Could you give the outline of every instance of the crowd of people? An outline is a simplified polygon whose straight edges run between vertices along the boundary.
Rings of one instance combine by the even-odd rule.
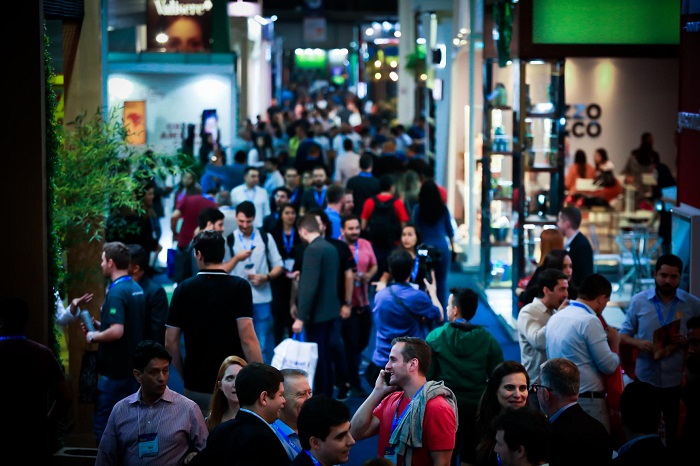
[[[593,271],[591,242],[580,232],[581,210],[572,206],[562,209],[542,260],[523,293],[517,323],[521,360],[505,360],[501,346],[487,328],[472,323],[480,298],[472,289],[447,286],[455,233],[444,190],[434,180],[432,163],[420,155],[420,143],[400,126],[366,139],[361,128],[344,125],[331,137],[315,132],[323,123],[303,117],[293,125],[294,135],[283,145],[285,131],[275,113],[270,134],[260,122],[252,131],[255,148],[234,155],[236,170],[208,170],[198,183],[193,172],[183,175],[170,220],[176,252],[170,273],[176,287],[168,303],[161,286],[148,278],[151,253],[158,251],[158,230],[141,216],[114,212],[112,225],[136,221],[148,234],[124,236],[114,227],[103,249],[100,265],[109,285],[97,319],[81,323],[88,344],[97,344],[98,382],[93,421],[98,465],[127,464],[335,465],[347,462],[355,441],[378,436],[376,458],[367,458],[366,464],[411,465],[670,464],[692,449],[692,437],[699,431],[697,405],[700,345],[700,300],[678,288],[683,265],[678,257],[664,254],[655,262],[655,288],[633,296],[620,331],[608,326],[602,315],[613,291],[609,280]],[[26,306],[9,300],[0,307],[0,370],[12,371],[25,344]],[[271,365],[275,346],[296,334],[317,345],[318,357],[313,378],[300,369],[277,369]],[[65,380],[43,353],[35,356],[51,373],[51,383],[42,388],[64,401]],[[634,349],[633,382],[622,378],[621,345]],[[167,388],[171,367],[184,379],[183,394]],[[150,182],[138,194],[150,208],[156,187]],[[344,403],[351,395],[365,400],[353,414]],[[91,299],[86,295],[71,302],[71,312]],[[362,355],[372,340],[374,351],[365,366]],[[8,399],[17,387],[2,383]]]

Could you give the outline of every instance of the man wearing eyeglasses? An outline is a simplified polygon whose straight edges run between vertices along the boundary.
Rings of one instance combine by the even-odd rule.
[[[575,466],[608,465],[612,457],[612,444],[610,436],[602,424],[584,411],[579,403],[580,373],[576,364],[565,358],[553,358],[544,363],[540,371],[540,383],[533,384],[532,388],[538,399],[541,409],[548,417],[554,433],[550,446],[549,466]]]
[[[579,402],[583,410],[598,420],[610,431],[610,421],[603,376],[614,373],[620,362],[618,351],[620,338],[617,330],[609,326],[607,333],[599,318],[609,301],[612,290],[611,283],[600,274],[591,274],[584,278],[579,289],[578,299],[570,302],[568,306],[554,314],[547,323],[546,338],[546,351],[549,358],[567,358],[579,367],[580,381]]]

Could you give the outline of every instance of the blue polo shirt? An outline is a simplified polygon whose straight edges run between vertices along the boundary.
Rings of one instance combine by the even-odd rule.
[[[687,335],[687,322],[689,318],[700,315],[700,300],[684,291],[678,288],[675,298],[665,305],[656,295],[655,289],[650,289],[637,294],[631,300],[620,333],[636,338],[652,341],[654,332],[662,326],[661,319],[668,323],[681,319],[680,334]],[[661,388],[681,386],[683,372],[684,352],[679,350],[659,360],[654,360],[652,353],[638,351],[637,356],[635,370],[638,379]]]

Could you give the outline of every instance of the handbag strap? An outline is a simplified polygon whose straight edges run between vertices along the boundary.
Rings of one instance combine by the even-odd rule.
[[[424,326],[423,317],[422,316],[411,311],[411,310],[397,294],[393,291],[393,285],[388,287],[390,293],[396,302],[407,312],[415,318],[418,322],[420,326]]]

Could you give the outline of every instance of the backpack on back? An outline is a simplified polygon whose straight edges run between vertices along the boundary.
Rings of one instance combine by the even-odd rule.
[[[368,220],[367,228],[369,241],[375,246],[384,249],[393,248],[401,235],[401,224],[394,208],[394,204],[398,199],[393,196],[389,199],[385,201],[379,200],[377,196],[373,196],[374,208]]]
[[[264,230],[256,228],[257,233],[260,234],[265,248],[265,255],[268,267],[268,271],[272,270],[271,260],[269,256],[268,239],[268,233]],[[234,248],[235,240],[235,231],[226,236],[226,243],[229,249],[231,257],[235,256]]]

